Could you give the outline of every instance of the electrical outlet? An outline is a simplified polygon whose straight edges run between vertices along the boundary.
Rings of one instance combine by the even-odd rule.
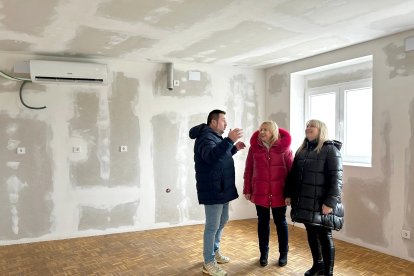
[[[128,149],[127,146],[123,145],[124,146],[120,146],[119,149],[120,152],[127,152]]]
[[[18,147],[17,150],[17,154],[21,155],[26,154],[26,152],[25,147]]]
[[[72,150],[73,150],[73,153],[80,153],[81,151],[81,147],[79,146],[74,146]]]
[[[173,83],[174,86],[179,86],[180,85],[180,81],[178,80],[174,80]]]
[[[410,231],[408,230],[402,230],[401,233],[402,238],[410,240]]]

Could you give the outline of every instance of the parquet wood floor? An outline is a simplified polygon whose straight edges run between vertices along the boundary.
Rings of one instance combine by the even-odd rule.
[[[202,238],[204,225],[194,225],[192,226],[178,227],[118,234],[25,244],[0,246],[0,275],[104,275],[202,275]],[[272,226],[269,263],[267,267],[260,267],[258,263],[258,254],[256,226],[257,221],[253,219],[229,222],[224,231],[222,242],[222,251],[231,258],[231,262],[222,266],[231,275],[302,275],[312,264],[311,258],[307,245],[305,231],[301,228],[289,226],[290,248],[287,267],[279,268],[276,263],[278,256],[277,240],[274,228]],[[334,275],[414,275],[414,263],[341,241],[335,240],[337,252]]]

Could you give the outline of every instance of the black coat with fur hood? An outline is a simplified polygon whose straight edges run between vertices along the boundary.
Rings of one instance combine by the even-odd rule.
[[[307,145],[300,152],[296,153],[293,164],[285,189],[285,197],[291,198],[291,221],[323,226],[335,230],[339,230],[343,227],[344,213],[344,209],[341,201],[343,169],[342,168],[342,160],[340,150],[342,143],[335,140],[327,140],[318,154],[314,149],[318,146],[316,141],[311,142],[307,141]],[[332,212],[326,215],[322,215],[322,204],[332,208]]]

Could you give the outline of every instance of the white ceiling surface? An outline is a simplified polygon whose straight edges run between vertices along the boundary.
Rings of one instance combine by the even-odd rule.
[[[83,58],[118,58],[137,61],[146,60],[158,62],[192,62],[260,68],[281,64],[410,29],[414,29],[414,0],[408,0],[155,0],[0,0],[0,51]]]

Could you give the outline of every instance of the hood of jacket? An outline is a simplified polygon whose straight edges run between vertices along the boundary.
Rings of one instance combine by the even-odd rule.
[[[340,150],[342,146],[342,142],[335,140],[328,140],[327,142],[326,140],[324,144],[331,144],[335,146],[338,150]]]
[[[202,124],[192,127],[189,132],[189,136],[191,139],[195,139],[199,137],[201,133],[206,132],[204,131],[209,131],[211,128],[208,127],[207,124],[203,123]]]
[[[278,146],[282,152],[286,150],[290,147],[291,143],[291,137],[289,133],[289,132],[282,128],[279,128],[279,132],[280,138],[277,142],[273,143],[272,147],[274,146]],[[264,146],[262,141],[260,140],[259,135],[260,131],[258,130],[253,133],[253,134],[250,140],[250,145],[255,147],[256,146]]]

